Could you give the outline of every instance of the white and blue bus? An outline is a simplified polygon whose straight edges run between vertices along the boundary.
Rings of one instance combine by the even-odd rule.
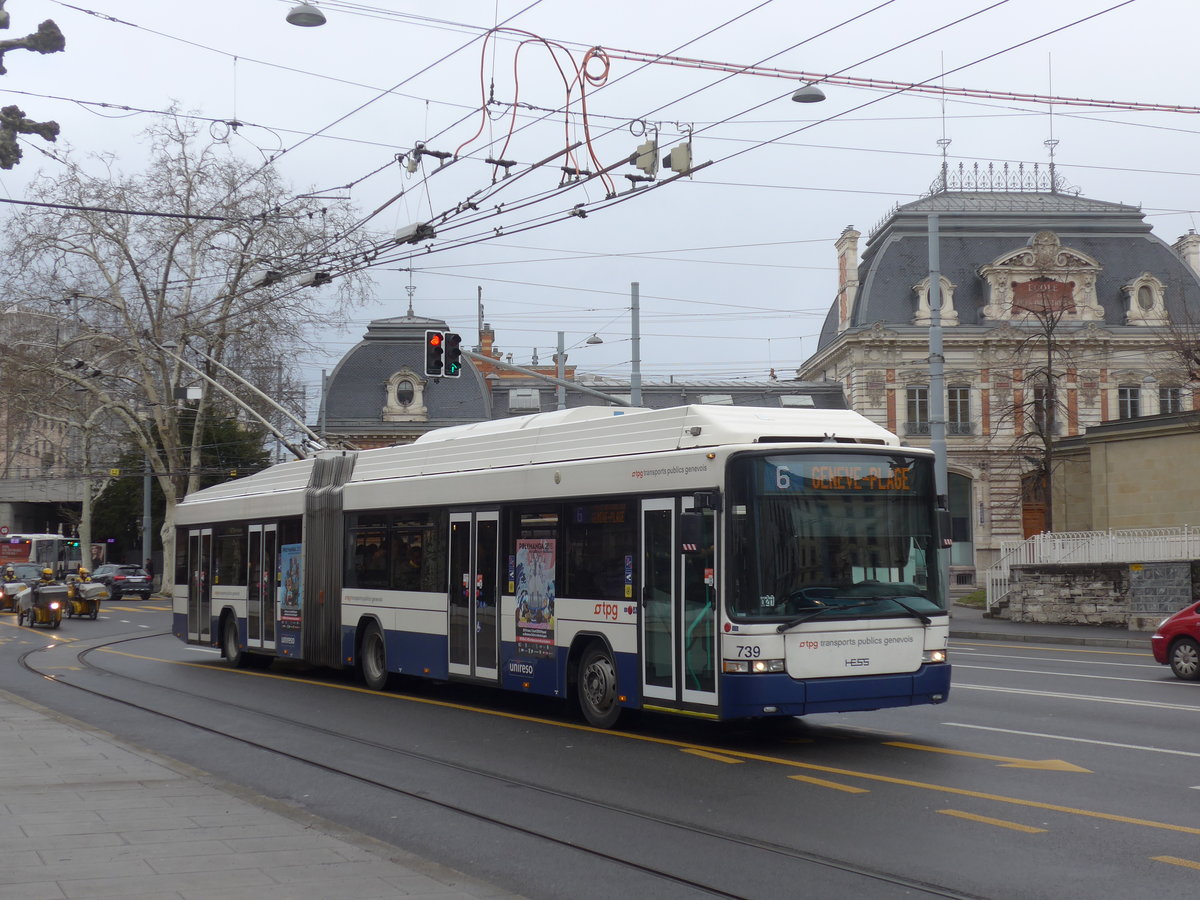
[[[899,445],[897,437],[849,410],[686,406],[667,410],[583,408],[435,430],[411,444],[356,452],[328,451],[192,494],[178,505],[173,631],[187,643],[217,645],[230,665],[269,663],[275,656],[358,670],[370,689],[384,689],[391,674],[473,683],[576,700],[589,723],[610,728],[624,709],[647,709],[713,719],[803,715],[944,702],[949,693],[948,616],[938,554],[940,542],[932,453]]]

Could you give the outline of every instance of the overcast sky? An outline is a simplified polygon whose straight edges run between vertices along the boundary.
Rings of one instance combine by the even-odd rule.
[[[300,360],[314,397],[319,376],[357,342],[370,319],[405,314],[410,292],[416,314],[443,318],[475,344],[478,289],[499,348],[527,364],[535,349],[545,363],[564,330],[571,363],[598,375],[627,376],[631,354],[629,283],[640,282],[643,373],[647,377],[765,378],[771,368],[786,378],[809,356],[836,287],[834,242],[847,225],[868,233],[896,205],[921,197],[938,175],[943,136],[950,163],[1046,164],[1052,136],[1060,174],[1086,197],[1142,205],[1157,234],[1169,242],[1195,226],[1199,119],[1191,112],[1120,111],[994,99],[959,99],[827,84],[824,104],[792,104],[793,80],[716,71],[714,64],[750,65],[960,88],[1158,104],[1197,104],[1200,4],[1175,0],[1003,0],[999,2],[743,0],[736,2],[526,0],[324,1],[327,25],[301,29],[285,22],[292,0],[8,0],[12,38],[53,17],[67,38],[65,54],[9,53],[0,91],[33,118],[59,121],[62,142],[80,153],[114,152],[129,173],[143,167],[140,133],[170,103],[213,121],[204,126],[252,161],[272,159],[297,192],[349,197],[365,213],[404,193],[363,226],[377,240],[411,223],[439,219],[473,197],[480,208],[451,214],[435,239],[374,269],[377,299],[343,333],[326,336],[327,355]],[[611,180],[561,188],[564,145],[588,139],[601,166],[617,164],[657,130],[664,152],[691,133],[694,160],[714,164],[664,186],[630,196],[632,165],[618,165]],[[0,196],[20,198],[30,174],[60,165],[39,153],[33,138],[18,169],[0,174]],[[593,46],[609,50],[588,62],[589,84],[585,133],[578,85],[571,90],[569,119],[558,113],[569,99],[555,62],[570,78]],[[442,172],[431,155],[411,174],[395,159],[423,141],[433,150],[462,157]],[[665,54],[704,62],[699,67],[625,60],[617,51],[645,58]],[[513,161],[509,183],[497,178],[488,157]],[[598,168],[584,145],[570,162],[581,169]],[[498,24],[510,30],[485,42],[484,31]],[[604,344],[583,343],[595,331]]]

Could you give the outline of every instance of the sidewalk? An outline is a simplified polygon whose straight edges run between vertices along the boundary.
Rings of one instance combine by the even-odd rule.
[[[985,617],[983,610],[955,605],[951,607],[950,636],[956,639],[966,639],[1040,643],[1067,644],[1100,647],[1141,649],[1150,653],[1152,632],[1131,632],[1126,629],[1102,626],[1023,623]]]
[[[123,743],[108,734],[0,690],[0,896],[8,900],[62,900],[66,898],[237,900],[260,895],[282,900],[360,900],[401,897],[416,900],[517,900],[513,895],[323,819],[221,781],[211,775]]]

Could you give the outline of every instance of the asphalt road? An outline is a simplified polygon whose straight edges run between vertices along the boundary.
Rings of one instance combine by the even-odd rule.
[[[949,704],[932,707],[717,726],[646,715],[620,732],[597,732],[571,717],[558,703],[466,687],[404,684],[384,695],[365,691],[350,677],[277,662],[269,671],[226,669],[211,650],[185,646],[167,635],[166,603],[111,602],[96,622],[67,621],[58,632],[17,628],[14,616],[0,613],[0,670],[5,688],[155,750],[529,897],[829,897],[1133,898],[1183,895],[1200,870],[1199,685],[1180,683],[1142,651],[978,641],[954,642],[955,682]],[[23,655],[42,675],[21,668]]]

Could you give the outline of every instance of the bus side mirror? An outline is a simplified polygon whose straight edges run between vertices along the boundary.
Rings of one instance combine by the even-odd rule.
[[[685,554],[696,554],[707,548],[708,542],[705,531],[705,517],[698,511],[688,511],[681,514],[679,531],[680,551]]]
[[[940,540],[940,546],[945,549],[952,547],[953,541],[952,523],[949,510],[939,508],[936,512],[937,518],[938,535]]]

